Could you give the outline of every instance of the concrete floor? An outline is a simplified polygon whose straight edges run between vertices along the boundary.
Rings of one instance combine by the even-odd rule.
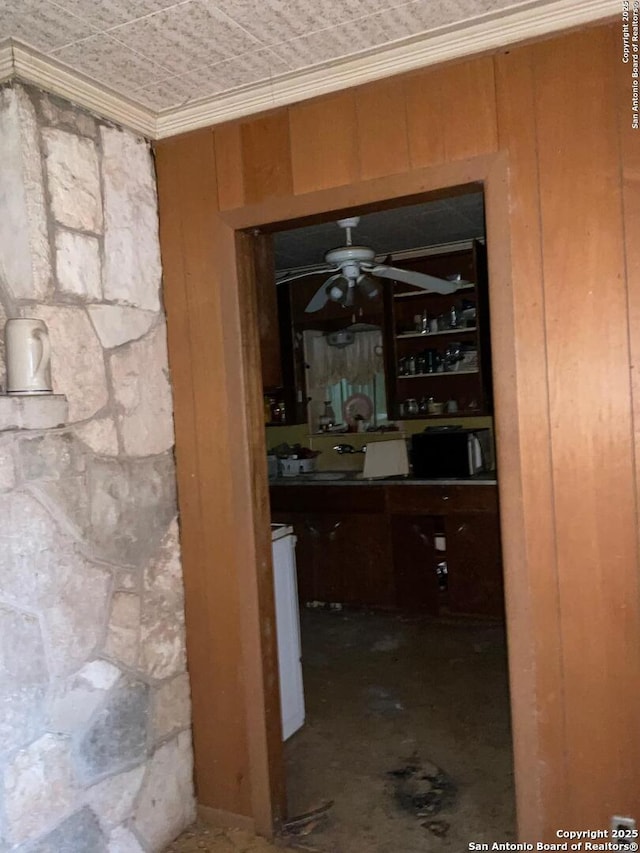
[[[447,853],[467,849],[470,841],[515,841],[514,803],[505,642],[502,628],[493,624],[360,613],[305,611],[302,616],[304,677],[307,712],[306,724],[285,746],[290,815],[301,814],[332,800],[334,804],[322,819],[304,828],[304,833],[280,839],[277,846],[326,853]],[[171,846],[172,853],[244,851],[259,853],[275,848],[241,833],[220,833],[200,826]]]

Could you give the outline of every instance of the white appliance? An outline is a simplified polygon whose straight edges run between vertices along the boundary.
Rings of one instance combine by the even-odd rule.
[[[381,478],[393,476],[406,476],[409,472],[409,467],[406,443],[404,439],[393,439],[367,443],[363,474],[363,478]]]
[[[272,524],[272,546],[277,638],[283,740],[286,740],[304,724],[305,713],[301,659],[301,646],[295,554],[296,538],[290,525]]]

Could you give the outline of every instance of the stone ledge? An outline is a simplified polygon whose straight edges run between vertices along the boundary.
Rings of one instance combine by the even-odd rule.
[[[53,428],[66,425],[68,417],[68,405],[66,396],[53,394],[26,396],[10,395],[2,394],[0,398],[0,431],[20,429],[36,430]]]

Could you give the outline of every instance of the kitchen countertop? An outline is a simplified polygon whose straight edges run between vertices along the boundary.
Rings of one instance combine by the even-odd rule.
[[[364,479],[361,472],[349,471],[321,471],[308,474],[301,474],[291,477],[279,477],[269,481],[269,486],[310,485],[357,485],[361,486],[374,485],[429,485],[440,486],[497,485],[496,472],[488,472],[465,478],[449,478],[425,479],[409,476]]]

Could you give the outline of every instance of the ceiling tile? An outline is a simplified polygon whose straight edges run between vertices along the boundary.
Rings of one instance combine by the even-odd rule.
[[[131,23],[109,30],[112,36],[139,53],[154,59],[175,74],[180,74],[227,59],[235,58],[259,46],[255,39],[217,10],[206,0],[189,0],[189,1]]]
[[[228,60],[184,75],[182,79],[191,86],[193,97],[197,98],[237,88],[248,84],[267,81],[274,76],[285,73],[290,70],[286,63],[268,49],[264,49],[245,54],[232,60]]]
[[[61,49],[50,54],[55,58],[71,66],[90,77],[128,96],[131,91],[167,77],[168,71],[139,55],[108,36],[101,34]]]
[[[106,29],[141,17],[177,4],[175,0],[98,0],[51,0],[57,5],[101,29]]]
[[[47,53],[51,50],[89,36],[97,31],[89,24],[69,14],[57,5],[41,0],[4,0],[0,5],[0,40],[10,37],[18,39],[38,50]]]
[[[353,243],[370,246],[380,255],[484,236],[484,221],[482,215],[483,193],[474,193],[448,199],[386,210],[362,216],[360,223],[353,232]],[[321,224],[274,234],[274,242],[276,269],[280,270],[306,266],[322,262],[324,254],[329,248],[344,244],[344,233],[332,221]]]
[[[488,14],[493,16],[508,7],[519,5],[511,0],[414,0],[406,5],[414,22],[414,33],[450,26],[472,18],[476,18]],[[548,0],[543,0],[539,5],[543,5]]]
[[[204,93],[194,89],[193,84],[185,80],[181,77],[175,76],[131,92],[130,96],[135,100],[158,111],[164,110],[185,105],[190,101],[200,98]]]
[[[273,50],[295,68],[307,67],[368,50],[389,41],[389,30],[380,15],[374,15],[342,25],[330,27],[303,37],[290,40],[274,46]]]
[[[275,44],[325,28],[328,22],[338,24],[368,15],[380,9],[380,0],[312,0],[289,0],[285,3],[280,0],[217,0],[214,5],[251,33],[264,44]]]

